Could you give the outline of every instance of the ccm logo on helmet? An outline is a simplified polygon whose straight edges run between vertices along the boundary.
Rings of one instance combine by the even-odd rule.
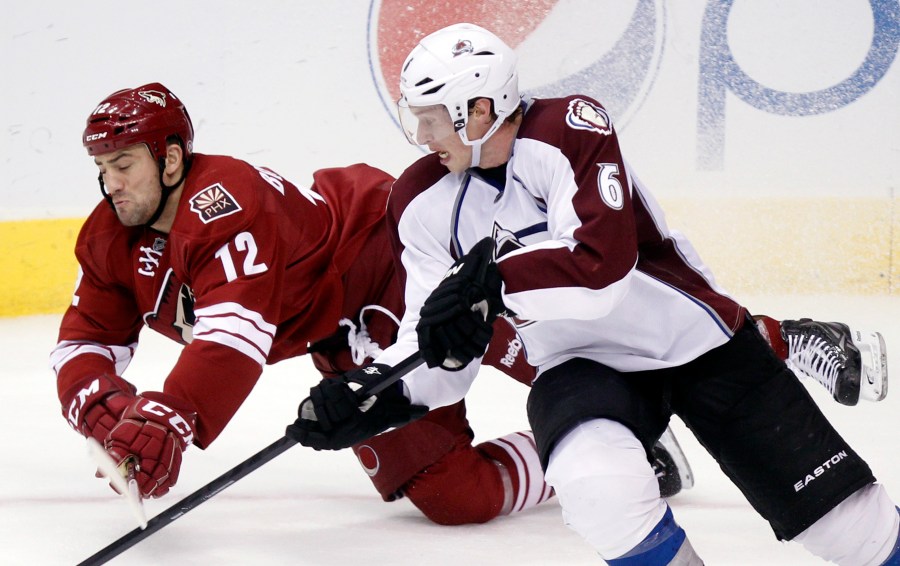
[[[85,136],[85,142],[95,141],[106,137],[108,132],[103,132],[101,133],[93,134]]]

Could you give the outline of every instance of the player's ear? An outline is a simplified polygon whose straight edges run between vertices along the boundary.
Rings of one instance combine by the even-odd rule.
[[[174,175],[183,166],[184,160],[184,153],[179,143],[168,143],[166,148],[165,165],[165,174]]]
[[[492,121],[491,110],[491,103],[490,99],[484,98],[480,98],[476,100],[472,109],[472,115],[470,119],[474,118],[478,122],[490,123]]]

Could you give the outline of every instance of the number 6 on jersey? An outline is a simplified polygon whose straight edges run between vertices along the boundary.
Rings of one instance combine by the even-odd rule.
[[[613,163],[598,163],[599,170],[597,178],[597,182],[600,195],[604,203],[614,210],[618,210],[622,209],[624,202],[624,194],[622,186],[620,182],[616,177],[619,172],[619,168],[617,164]]]

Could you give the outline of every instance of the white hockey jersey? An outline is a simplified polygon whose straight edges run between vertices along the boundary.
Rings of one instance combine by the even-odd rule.
[[[415,328],[421,306],[453,262],[484,237],[493,235],[503,282],[503,301],[517,316],[509,321],[516,326],[529,362],[543,371],[575,357],[590,359],[624,372],[679,366],[728,341],[745,320],[746,311],[720,289],[685,236],[668,228],[660,208],[623,159],[614,129],[603,106],[586,96],[530,101],[505,168],[454,174],[441,165],[436,154],[428,155],[409,167],[395,183],[388,203],[388,217],[396,239],[394,249],[402,264],[407,309],[397,342],[376,361],[393,365],[418,349]],[[463,398],[479,366],[474,362],[460,372],[421,368],[404,377],[412,401],[434,408]]]

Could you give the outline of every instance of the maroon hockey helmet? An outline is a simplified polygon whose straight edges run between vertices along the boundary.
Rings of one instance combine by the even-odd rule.
[[[192,154],[193,136],[192,122],[184,105],[173,93],[160,83],[151,83],[137,88],[120,90],[106,97],[89,116],[83,135],[83,144],[91,156],[106,153],[139,143],[145,143],[157,160],[165,158],[167,138],[177,136],[181,143],[187,161]]]

